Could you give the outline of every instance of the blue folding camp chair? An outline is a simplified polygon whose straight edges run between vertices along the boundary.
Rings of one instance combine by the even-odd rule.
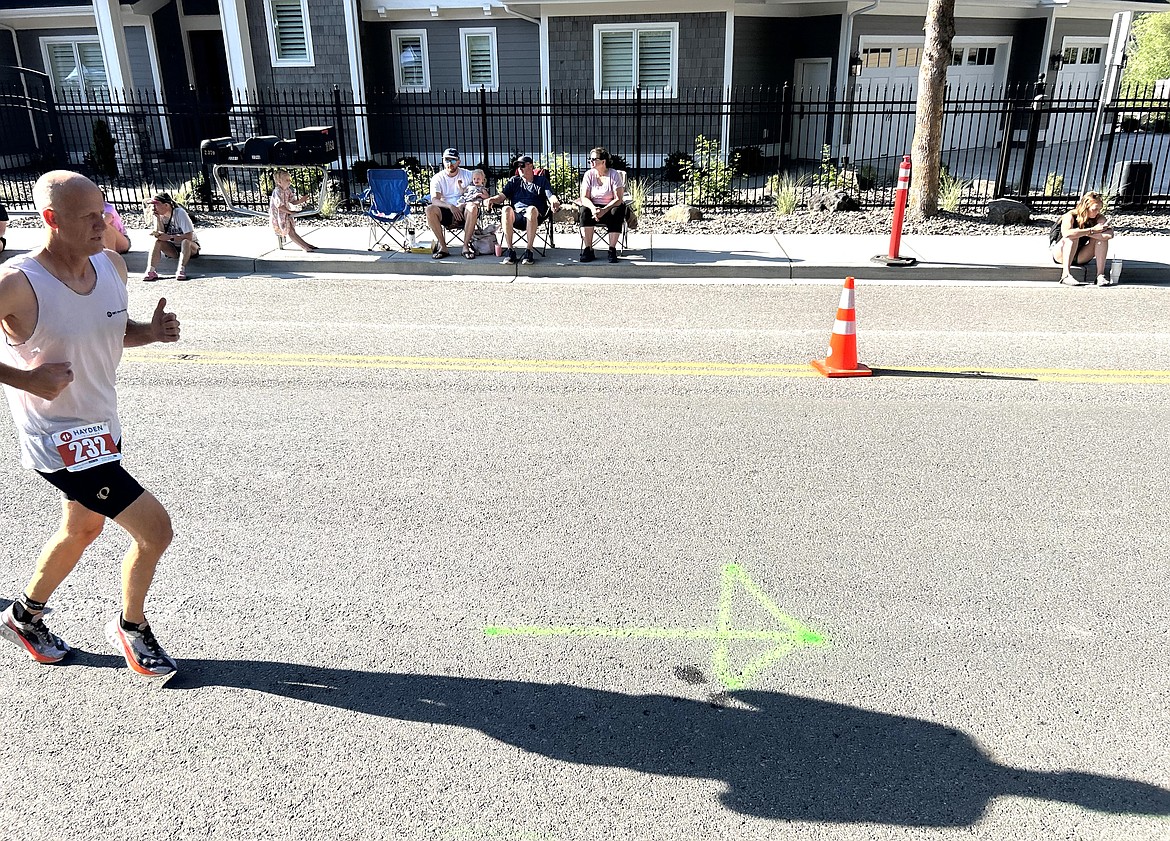
[[[391,242],[403,251],[409,249],[412,233],[411,204],[416,198],[408,183],[408,172],[403,169],[369,169],[368,176],[369,187],[361,196],[363,212],[370,220],[370,238],[367,250],[371,251],[380,246],[386,250],[391,250]]]

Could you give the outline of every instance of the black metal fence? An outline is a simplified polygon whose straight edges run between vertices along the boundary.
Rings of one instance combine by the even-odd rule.
[[[86,101],[81,95],[55,96],[42,75],[28,73],[0,86],[0,199],[11,209],[31,209],[31,182],[54,165],[78,168],[97,180],[116,204],[135,204],[155,189],[170,190],[196,210],[224,206],[199,155],[199,141],[210,137],[265,135],[288,137],[305,125],[336,125],[341,156],[332,174],[341,201],[360,188],[366,168],[407,162],[420,168],[420,180],[440,164],[441,151],[452,144],[462,150],[464,166],[486,168],[494,179],[503,176],[517,153],[552,149],[543,159],[563,193],[574,194],[591,146],[606,146],[644,191],[644,208],[659,210],[681,201],[709,208],[804,206],[819,192],[843,188],[867,207],[892,207],[898,164],[910,150],[917,101],[911,86],[875,86],[859,76],[842,99],[832,90],[797,90],[787,87],[680,91],[675,97],[640,91],[629,97],[598,99],[591,90],[556,91],[544,97],[531,89],[370,96],[367,102],[353,102],[340,91],[268,91],[232,98],[198,93],[161,103],[153,92],[130,92]],[[1151,88],[1129,89],[1102,106],[1099,88],[1057,90],[1040,82],[1016,87],[965,87],[949,89],[944,112],[942,206],[954,210],[979,210],[991,197],[1019,197],[1041,210],[1069,204],[1085,189],[1100,189],[1127,205],[1170,205],[1170,103]],[[232,183],[235,204],[266,206],[260,186]],[[370,146],[363,156],[356,138],[368,132]]]

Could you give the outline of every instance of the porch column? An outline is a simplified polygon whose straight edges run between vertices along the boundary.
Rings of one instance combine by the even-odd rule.
[[[108,83],[112,91],[127,92],[133,86],[127,47],[122,20],[119,0],[93,0],[93,4],[99,41],[106,69]]]
[[[355,102],[366,103],[366,93],[362,68],[362,44],[360,34],[360,0],[343,0],[347,40],[351,47],[349,58],[349,69],[352,89]],[[359,159],[367,160],[371,157],[369,135],[368,120],[367,116],[357,115],[355,119],[357,154]]]
[[[138,176],[142,164],[141,133],[134,117],[124,105],[132,96],[132,77],[119,0],[93,0],[96,27],[106,72],[107,81],[113,100],[108,121],[111,134],[115,142],[115,155],[119,172],[122,176]]]
[[[247,13],[245,0],[219,0],[221,23],[227,61],[229,80],[232,90],[233,106],[229,121],[231,136],[242,139],[258,134],[258,123],[252,102],[255,94],[256,80],[252,49],[249,35]]]

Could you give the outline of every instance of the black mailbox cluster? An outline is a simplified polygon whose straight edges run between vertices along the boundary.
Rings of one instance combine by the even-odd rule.
[[[202,159],[205,164],[271,165],[326,165],[338,160],[338,151],[333,126],[314,126],[296,129],[294,139],[283,139],[276,136],[253,136],[241,142],[229,137],[203,140],[200,146]]]

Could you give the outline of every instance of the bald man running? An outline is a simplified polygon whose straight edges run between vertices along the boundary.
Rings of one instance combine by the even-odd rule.
[[[128,319],[127,267],[121,256],[102,247],[106,226],[103,194],[93,182],[77,173],[56,170],[41,177],[34,187],[34,201],[46,230],[43,247],[0,266],[0,323],[5,337],[0,350],[0,375],[18,431],[23,467],[33,469],[62,492],[62,524],[42,549],[29,585],[0,616],[0,634],[40,663],[59,663],[71,649],[44,624],[45,604],[102,530],[108,517],[133,538],[122,565],[122,611],[106,625],[106,637],[135,673],[162,680],[173,674],[177,665],[157,641],[145,616],[145,599],[159,559],[173,538],[168,511],[123,468],[115,379],[123,348],[179,340],[179,318],[165,311],[165,299],[160,299],[149,322]]]

